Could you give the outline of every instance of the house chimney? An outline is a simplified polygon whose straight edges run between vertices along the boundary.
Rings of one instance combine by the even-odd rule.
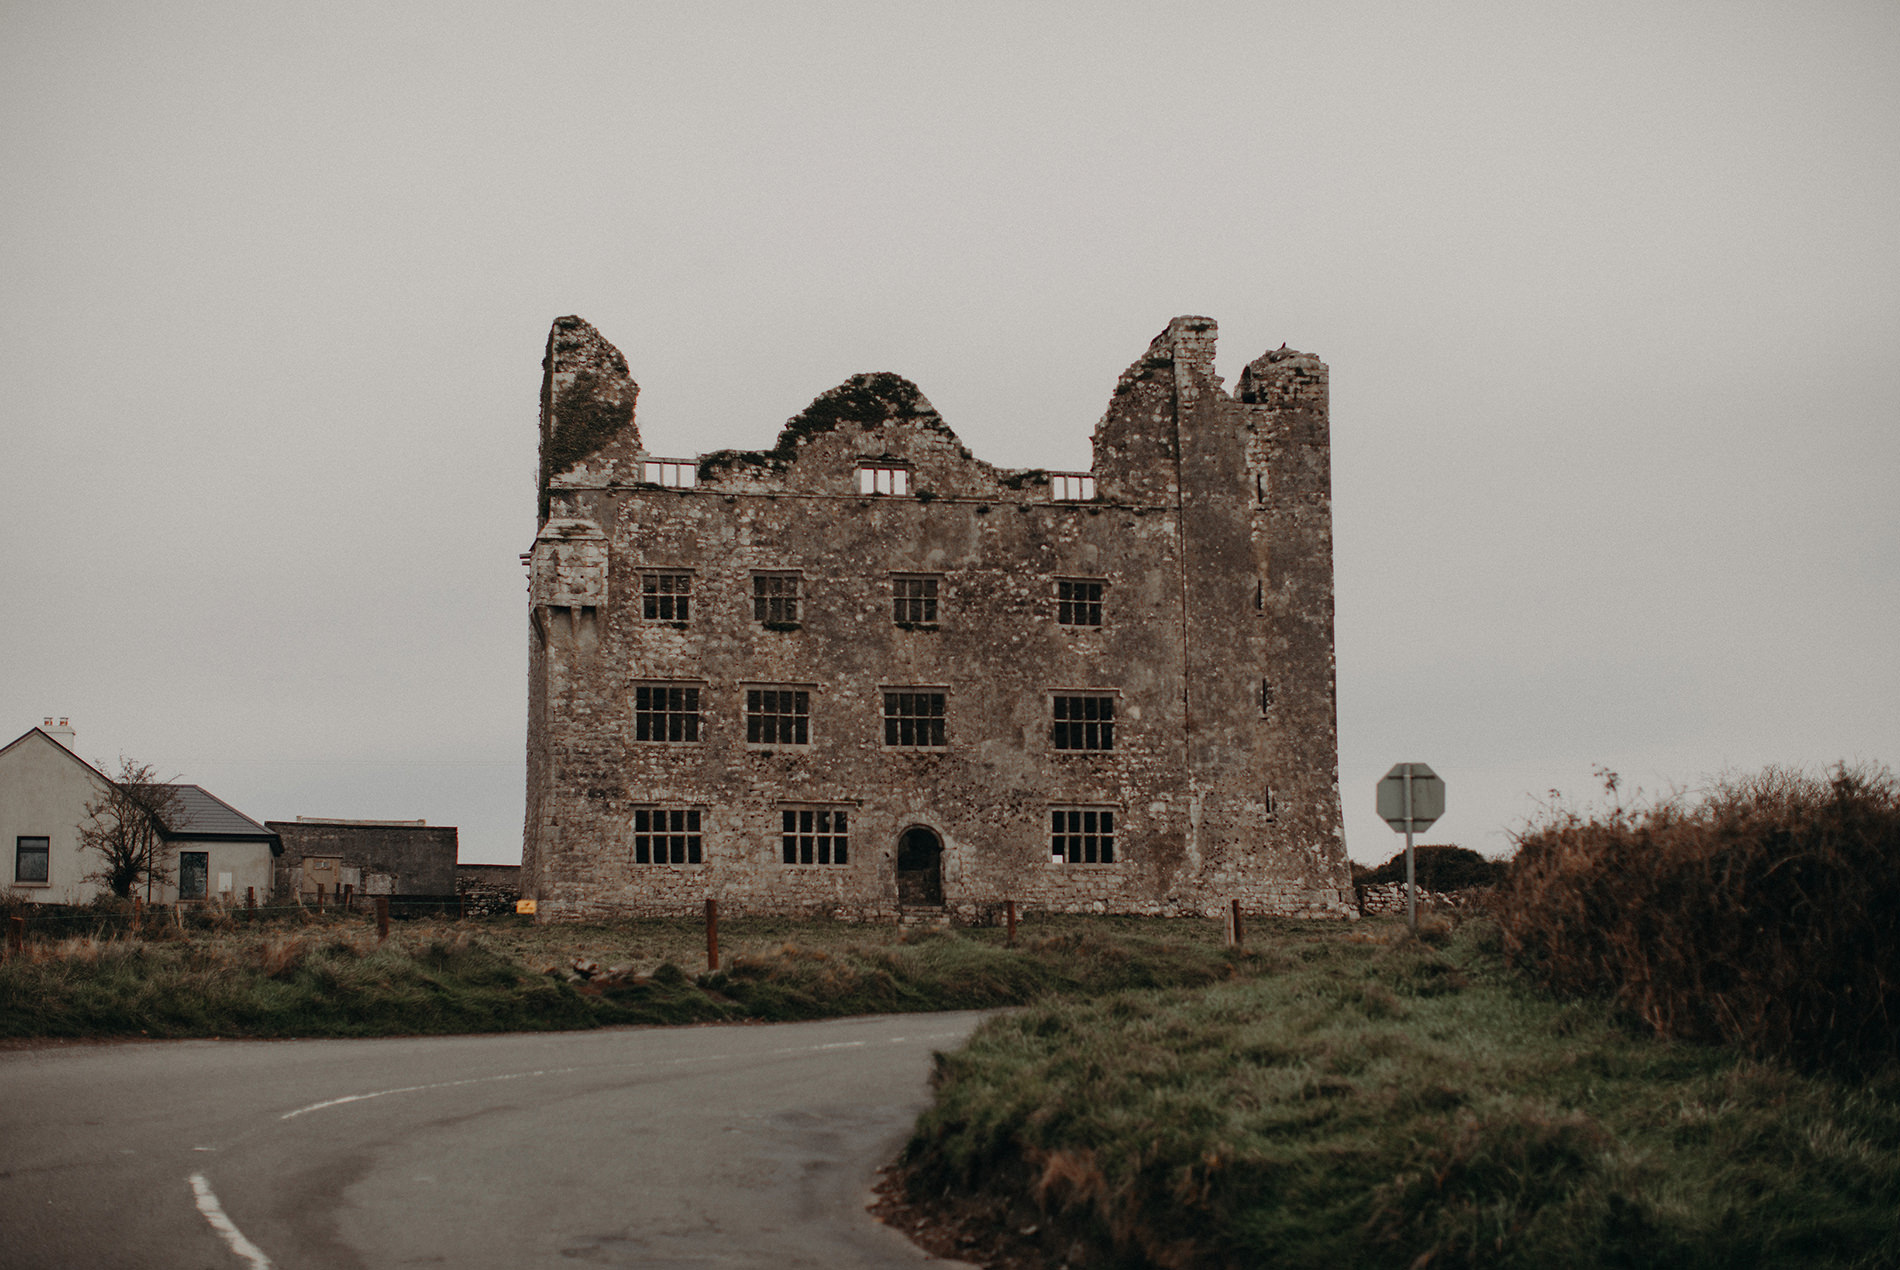
[[[67,717],[59,717],[56,727],[52,717],[45,717],[42,730],[48,735],[67,749],[76,753],[76,734]]]

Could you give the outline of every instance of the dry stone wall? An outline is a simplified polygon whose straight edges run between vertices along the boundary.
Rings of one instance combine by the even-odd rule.
[[[1093,488],[1057,474],[999,470],[971,456],[915,386],[893,375],[856,376],[790,421],[771,450],[710,454],[652,484],[630,406],[638,393],[617,350],[576,317],[555,324],[543,388],[544,516],[530,561],[530,715],[522,890],[545,918],[685,912],[715,897],[727,912],[819,912],[874,921],[935,903],[971,921],[1009,899],[1027,908],[1156,914],[1215,913],[1236,898],[1249,913],[1354,915],[1337,794],[1325,365],[1284,349],[1251,363],[1232,397],[1214,373],[1214,322],[1176,318],[1120,380],[1097,435]],[[585,391],[626,412],[624,429],[557,471],[545,458],[563,420],[605,417],[563,394]],[[941,715],[893,723],[891,709],[934,711]]]

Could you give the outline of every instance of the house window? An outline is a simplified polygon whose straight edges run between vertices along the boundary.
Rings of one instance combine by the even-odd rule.
[[[700,738],[700,687],[696,685],[655,683],[636,685],[634,704],[635,740],[640,741],[673,742],[697,742]]]
[[[693,461],[650,459],[643,462],[643,478],[646,483],[672,488],[693,488],[697,482],[697,467]]]
[[[885,743],[887,747],[943,747],[946,743],[945,720],[945,692],[893,690],[884,692]]]
[[[745,710],[748,745],[809,745],[810,693],[807,689],[783,688],[747,688]]]
[[[1103,595],[1105,584],[1100,580],[1058,579],[1056,583],[1057,619],[1059,624],[1067,626],[1101,626],[1103,622]]]
[[[782,812],[782,859],[785,864],[846,864],[848,860],[848,840],[847,811],[842,808],[784,808]]]
[[[864,465],[858,468],[857,473],[859,493],[869,495],[904,495],[908,494],[909,470],[901,467]]]
[[[638,864],[702,864],[701,808],[635,807],[633,813],[633,863]]]
[[[1105,694],[1055,695],[1052,699],[1053,710],[1052,739],[1055,748],[1061,750],[1113,750],[1114,735],[1115,697]]]
[[[939,577],[893,577],[893,620],[899,626],[935,626],[938,620]]]
[[[795,573],[753,574],[754,620],[770,628],[795,627],[799,624],[801,577]]]
[[[688,573],[645,573],[641,574],[642,617],[646,620],[685,623],[689,620],[692,576]]]
[[[21,836],[16,838],[16,852],[15,881],[21,883],[49,883],[50,839],[44,836]]]
[[[1096,497],[1095,480],[1091,473],[1050,473],[1052,501],[1090,501]]]
[[[1112,864],[1115,858],[1115,809],[1102,807],[1052,808],[1050,848],[1052,864]]]
[[[208,868],[208,852],[180,851],[178,866],[178,897],[182,900],[201,900],[207,898]]]

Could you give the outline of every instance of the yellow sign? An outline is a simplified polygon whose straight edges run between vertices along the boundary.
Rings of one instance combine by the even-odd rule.
[[[515,908],[516,914],[530,915],[535,914],[537,901],[533,899],[518,899]]]

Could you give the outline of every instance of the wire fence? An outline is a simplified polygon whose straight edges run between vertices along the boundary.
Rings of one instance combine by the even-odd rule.
[[[253,891],[244,900],[222,898],[170,903],[147,903],[140,899],[108,899],[82,905],[25,902],[0,898],[0,921],[5,925],[5,952],[20,953],[27,942],[55,941],[79,937],[110,938],[175,931],[227,929],[246,925],[336,923],[376,923],[432,918],[461,921],[489,919],[501,914],[514,915],[513,900],[487,894],[440,896],[375,895],[310,898],[277,898],[259,904]]]

